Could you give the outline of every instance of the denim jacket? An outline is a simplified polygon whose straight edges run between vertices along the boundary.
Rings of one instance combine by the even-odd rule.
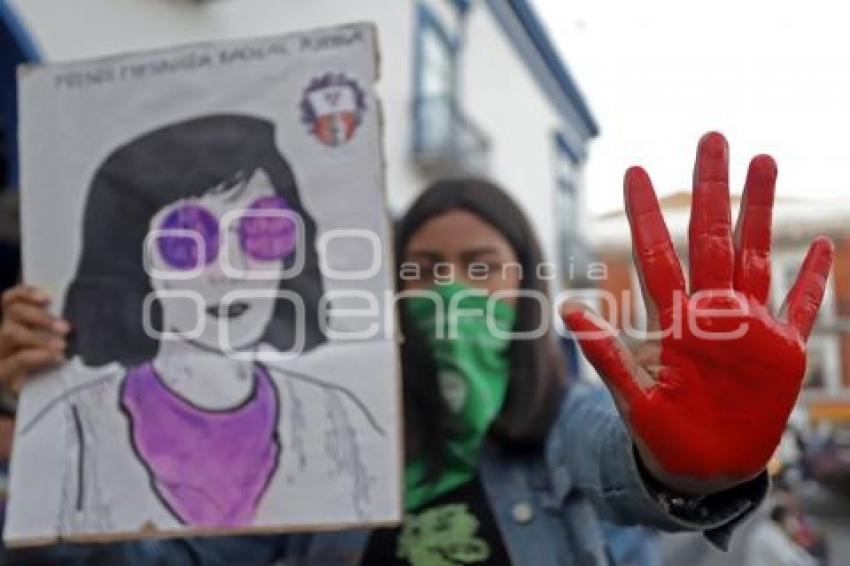
[[[668,531],[702,531],[717,547],[726,548],[734,526],[751,513],[765,497],[768,486],[767,473],[724,492],[687,500],[666,495],[647,475],[636,458],[631,439],[606,390],[579,382],[572,384],[540,457],[515,456],[490,443],[481,448],[480,477],[513,564],[544,566],[612,563],[600,526],[600,518],[623,525],[641,524]],[[358,566],[370,535],[367,529],[321,533],[127,542],[114,548],[125,564],[201,564],[206,565],[267,564],[339,566]]]

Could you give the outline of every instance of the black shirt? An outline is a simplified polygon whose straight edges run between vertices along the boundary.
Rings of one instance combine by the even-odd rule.
[[[361,565],[366,566],[442,566],[465,565],[510,566],[510,561],[499,530],[480,481],[477,477],[465,484],[435,499],[419,509],[406,513],[402,526],[375,530],[370,537]]]

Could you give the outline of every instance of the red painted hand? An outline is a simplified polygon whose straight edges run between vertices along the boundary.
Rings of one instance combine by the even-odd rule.
[[[773,316],[766,305],[770,284],[770,256],[771,223],[776,167],[772,158],[763,154],[751,160],[737,225],[732,234],[728,182],[728,146],[722,135],[710,132],[700,140],[695,167],[692,209],[689,229],[690,293],[686,291],[685,280],[648,175],[639,166],[628,169],[624,179],[625,201],[632,234],[634,255],[647,305],[649,330],[657,333],[630,352],[609,325],[579,304],[569,303],[562,308],[563,321],[575,332],[583,350],[612,393],[621,414],[649,471],[669,487],[691,493],[706,493],[724,489],[751,478],[762,471],[778,443],[799,392],[805,368],[805,342],[815,321],[833,258],[833,244],[822,236],[813,242],[780,314]]]

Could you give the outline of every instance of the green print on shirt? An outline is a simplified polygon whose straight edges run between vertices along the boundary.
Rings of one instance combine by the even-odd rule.
[[[417,515],[411,514],[406,515],[402,531],[399,535],[396,554],[399,559],[405,559],[413,566],[453,566],[479,563],[489,558],[490,550],[485,540],[475,537],[479,524],[478,519],[470,513],[466,504],[447,504],[426,510]]]

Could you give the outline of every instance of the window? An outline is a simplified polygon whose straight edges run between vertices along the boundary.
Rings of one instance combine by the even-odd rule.
[[[484,132],[462,111],[458,90],[458,57],[460,41],[457,35],[451,34],[443,24],[428,8],[426,4],[420,3],[417,13],[417,31],[415,48],[413,130],[413,155],[422,172],[435,177],[451,175],[486,174],[489,167],[489,140]],[[462,31],[461,21],[453,21],[454,29]]]
[[[556,182],[556,205],[555,209],[558,222],[559,240],[564,252],[568,252],[572,242],[575,242],[579,235],[578,225],[579,223],[579,205],[576,185],[572,179],[563,177],[559,177]]]
[[[420,55],[418,94],[424,97],[438,97],[448,99],[454,98],[455,88],[455,49],[454,42],[432,14],[424,8],[420,11],[419,32],[418,36]]]
[[[415,143],[416,151],[426,151],[430,148],[444,147],[451,140],[456,94],[456,62],[455,57],[456,43],[436,17],[425,5],[420,4],[418,11],[415,77],[415,130],[416,134]]]
[[[584,242],[581,228],[582,218],[578,172],[578,162],[566,146],[562,135],[556,134],[555,138],[554,161],[555,190],[554,203],[556,241],[559,266],[564,277],[564,286],[575,288],[575,283],[581,284],[586,274]]]

